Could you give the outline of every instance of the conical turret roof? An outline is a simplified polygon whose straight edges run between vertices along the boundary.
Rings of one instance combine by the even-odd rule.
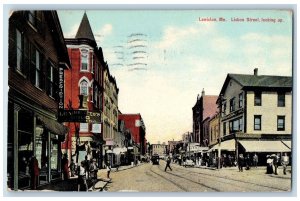
[[[95,41],[95,39],[89,22],[86,12],[84,14],[81,22],[79,28],[75,37],[77,39],[82,38],[89,39]]]

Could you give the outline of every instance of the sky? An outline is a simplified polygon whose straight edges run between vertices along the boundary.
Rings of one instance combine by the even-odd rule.
[[[151,143],[166,142],[170,140],[180,140],[185,132],[192,132],[192,107],[196,104],[197,96],[204,89],[206,95],[219,95],[222,86],[228,73],[253,74],[254,68],[258,68],[258,75],[275,75],[292,76],[292,12],[284,10],[172,10],[86,10],[97,44],[103,49],[104,57],[108,64],[111,73],[116,79],[119,90],[118,103],[119,110],[123,113],[140,113],[146,126],[146,138]],[[74,38],[85,10],[57,10],[65,38]],[[256,19],[260,21],[247,21],[247,19]],[[207,21],[215,18],[218,21]],[[219,21],[220,17],[226,21]]]

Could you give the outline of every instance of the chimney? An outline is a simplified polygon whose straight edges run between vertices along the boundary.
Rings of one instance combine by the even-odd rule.
[[[205,92],[203,87],[202,93],[202,97],[204,97],[205,96]]]
[[[254,71],[254,75],[257,76],[258,74],[258,68],[255,68]]]

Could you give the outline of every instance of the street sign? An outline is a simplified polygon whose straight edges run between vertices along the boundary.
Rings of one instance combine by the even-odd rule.
[[[91,123],[101,123],[101,113],[97,112],[92,112],[84,110],[61,110],[59,111],[58,112],[58,121],[63,122],[74,122]]]

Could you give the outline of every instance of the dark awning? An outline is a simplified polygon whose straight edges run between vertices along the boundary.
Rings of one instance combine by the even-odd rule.
[[[44,116],[36,115],[37,119],[41,121],[43,125],[44,126],[51,132],[58,135],[65,135],[68,131],[68,127],[65,126],[61,124],[56,121],[51,119]]]

